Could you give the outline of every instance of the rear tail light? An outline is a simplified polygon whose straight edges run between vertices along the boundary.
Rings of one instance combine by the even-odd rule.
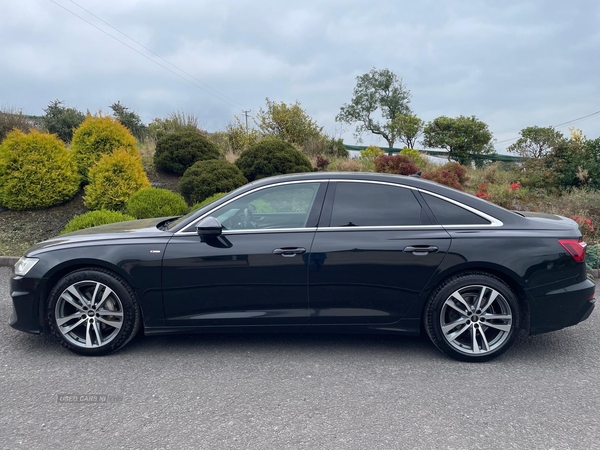
[[[576,262],[581,262],[584,260],[586,251],[587,244],[583,241],[572,239],[562,239],[558,241],[562,247],[571,255]]]

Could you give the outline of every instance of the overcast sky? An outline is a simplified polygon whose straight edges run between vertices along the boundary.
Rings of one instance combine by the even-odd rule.
[[[274,101],[298,102],[331,134],[341,135],[348,144],[356,143],[350,126],[341,127],[334,119],[342,104],[350,100],[356,77],[374,68],[393,70],[412,92],[412,110],[427,122],[438,116],[475,115],[487,123],[498,141],[514,138],[523,127],[556,125],[600,110],[600,1],[480,1],[306,0],[295,2],[280,0],[169,0],[54,1],[176,72],[178,71],[77,6],[81,6],[193,76],[201,91],[48,0],[0,0],[0,105],[17,107],[29,114],[39,115],[50,100],[59,99],[82,110],[109,111],[109,105],[118,100],[140,114],[145,122],[178,109],[195,114],[208,131],[222,130],[235,114],[242,116],[241,109],[259,110],[267,96]],[[590,138],[600,137],[600,114],[575,123]],[[365,134],[364,144],[385,143]],[[219,99],[207,93],[211,88],[228,97]],[[500,152],[511,142],[497,145]],[[558,128],[566,134],[568,126]]]

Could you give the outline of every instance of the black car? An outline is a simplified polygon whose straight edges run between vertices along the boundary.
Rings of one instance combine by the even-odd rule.
[[[534,335],[574,325],[588,318],[594,307],[594,283],[587,279],[584,260],[586,247],[575,221],[555,215],[509,211],[468,194],[414,177],[366,173],[309,173],[268,178],[253,182],[183,217],[131,221],[87,229],[50,239],[32,247],[17,264],[10,284],[14,310],[10,323],[13,328],[32,333],[52,332],[66,348],[84,355],[103,355],[121,348],[142,328],[145,334],[204,332],[296,331],[419,334],[423,329],[439,349],[456,359],[482,362],[500,355],[511,346],[520,328]]]

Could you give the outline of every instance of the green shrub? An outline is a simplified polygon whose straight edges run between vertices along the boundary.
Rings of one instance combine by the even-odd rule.
[[[227,194],[225,193],[217,193],[207,198],[201,202],[194,204],[190,210],[195,210],[205,206],[222,197]]]
[[[418,168],[409,157],[402,155],[397,155],[391,156],[383,155],[378,157],[373,161],[377,172],[404,175],[411,175],[418,172]]]
[[[108,155],[103,156],[89,172],[89,184],[85,188],[84,204],[91,210],[104,209],[120,211],[124,209],[125,205],[132,195],[143,188],[151,186],[142,165],[141,157],[132,155],[125,149],[119,149]]]
[[[180,131],[176,131],[165,135],[157,141],[154,157],[154,162],[156,167],[164,171],[181,175],[197,161],[220,159],[222,156],[217,146],[208,140],[205,136],[194,130],[185,129]]]
[[[126,207],[127,214],[139,219],[157,217],[176,216],[185,215],[188,211],[188,206],[182,196],[169,190],[150,187],[141,190],[132,195],[127,202]]]
[[[61,233],[62,234],[73,232],[82,229],[119,222],[134,220],[136,218],[116,211],[99,210],[95,211],[92,211],[76,216],[70,221],[66,225],[64,229]]]
[[[419,167],[423,166],[425,162],[424,158],[420,155],[419,151],[414,149],[410,149],[405,147],[399,153],[400,155],[408,157],[413,163]]]
[[[288,143],[276,138],[266,138],[251,146],[241,154],[235,164],[240,168],[246,178],[250,181],[271,176],[283,174],[309,172],[313,171],[312,166],[308,158],[301,153]]]
[[[360,151],[360,158],[364,160],[366,160],[372,162],[377,158],[386,154],[385,153],[380,147],[373,145],[371,145],[365,149]]]
[[[110,154],[119,149],[124,149],[132,155],[138,155],[135,138],[131,134],[126,127],[122,125],[119,121],[111,117],[93,116],[88,114],[86,118],[80,126],[74,131],[71,148],[80,173],[84,182],[88,182],[88,173],[91,168],[104,155]]]
[[[192,204],[202,201],[217,193],[230,191],[244,185],[247,181],[240,169],[233,164],[223,160],[210,160],[208,161],[198,161],[191,167],[187,169],[181,178],[179,186],[180,191],[185,199]]]
[[[39,132],[32,129],[28,135],[17,129],[9,133],[7,137],[0,146],[0,203],[8,208],[18,210],[41,208],[60,204],[74,197],[79,189],[80,179],[75,162],[62,141],[54,135]]]

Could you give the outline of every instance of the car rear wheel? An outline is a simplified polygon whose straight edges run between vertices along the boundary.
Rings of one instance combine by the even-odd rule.
[[[520,316],[517,298],[510,288],[501,279],[489,274],[472,272],[453,277],[447,280],[433,292],[426,307],[425,322],[426,331],[434,344],[447,355],[459,360],[471,362],[483,362],[498,357],[512,345],[517,335]]]
[[[106,270],[98,268],[89,268],[75,271],[62,278],[53,288],[48,299],[47,307],[49,324],[52,332],[62,345],[74,352],[84,355],[103,355],[116,351],[132,339],[140,328],[141,321],[138,304],[132,289],[122,278]]]

